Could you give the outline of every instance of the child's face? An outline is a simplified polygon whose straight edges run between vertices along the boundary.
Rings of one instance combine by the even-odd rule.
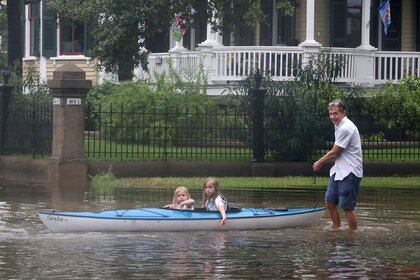
[[[184,190],[180,190],[177,195],[177,203],[180,203],[187,200],[188,199],[187,194]]]
[[[207,197],[211,197],[214,196],[216,190],[215,186],[214,181],[211,180],[207,182],[204,187],[204,190]]]

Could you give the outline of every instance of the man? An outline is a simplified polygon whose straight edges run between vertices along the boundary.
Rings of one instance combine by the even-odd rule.
[[[313,170],[318,171],[326,162],[335,162],[334,166],[330,169],[330,177],[325,197],[326,206],[333,224],[331,229],[339,229],[341,225],[338,206],[340,206],[344,211],[348,224],[350,230],[357,230],[357,217],[355,212],[355,208],[358,197],[359,186],[363,173],[362,157],[361,142],[359,132],[353,122],[346,117],[346,113],[345,104],[340,100],[335,100],[328,104],[329,117],[335,128],[335,140],[333,148],[317,161],[313,165]]]

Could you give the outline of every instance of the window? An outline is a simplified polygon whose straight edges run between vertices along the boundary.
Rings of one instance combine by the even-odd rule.
[[[69,21],[65,20],[60,23],[60,55],[73,55],[84,54],[85,50],[85,23],[80,23],[76,21]]]
[[[28,10],[29,32],[29,55],[32,56],[37,56],[39,53],[39,4],[31,4],[29,5],[28,6]]]
[[[334,47],[341,47],[354,48],[359,46],[361,42],[361,28],[362,0],[335,0],[331,2],[331,45]]]
[[[295,8],[292,14],[287,14],[283,11],[277,9],[277,45],[295,46],[297,45],[297,41],[295,37],[295,22],[296,14],[295,16],[296,6],[295,1],[290,2],[293,4]]]

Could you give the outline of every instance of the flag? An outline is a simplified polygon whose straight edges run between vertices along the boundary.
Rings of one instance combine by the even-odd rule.
[[[378,9],[381,18],[384,26],[384,32],[386,36],[388,32],[388,28],[391,23],[391,15],[390,4],[390,0],[386,0],[386,1],[382,3]]]

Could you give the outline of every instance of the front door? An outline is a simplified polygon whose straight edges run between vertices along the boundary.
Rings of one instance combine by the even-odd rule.
[[[390,0],[391,16],[391,24],[388,28],[388,33],[386,36],[383,29],[383,25],[379,15],[378,8],[383,1],[377,0],[373,0],[372,3],[371,30],[371,45],[376,47],[380,50],[385,51],[401,51],[401,29],[402,7],[402,0]]]

